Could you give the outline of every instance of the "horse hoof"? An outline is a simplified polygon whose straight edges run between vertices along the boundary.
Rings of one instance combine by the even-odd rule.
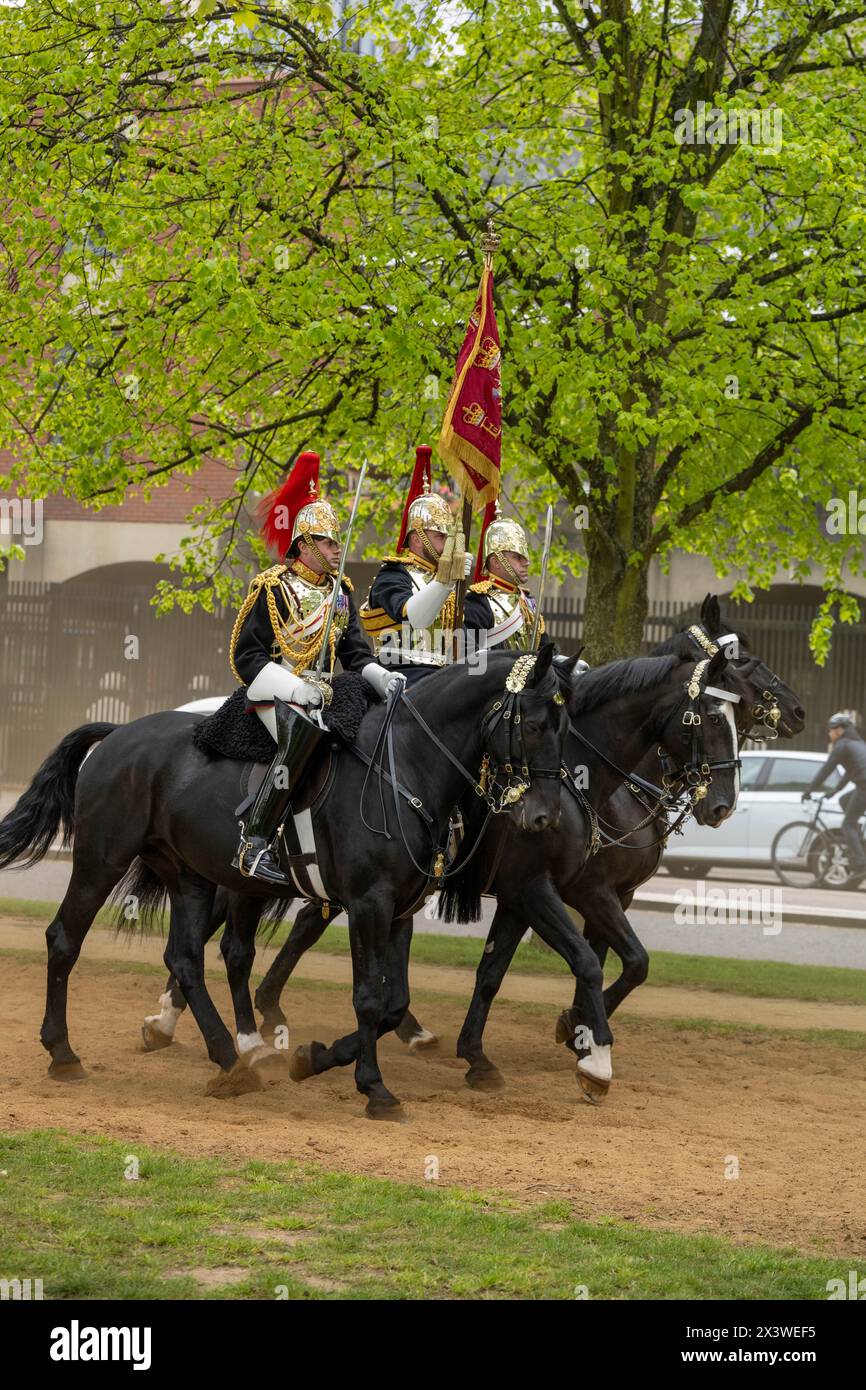
[[[601,1104],[607,1096],[610,1086],[610,1080],[603,1080],[581,1069],[579,1063],[576,1069],[576,1076],[584,1099],[595,1105]]]
[[[406,1117],[401,1104],[395,1097],[384,1098],[380,1097],[372,1097],[368,1101],[365,1111],[366,1117],[373,1120],[381,1120],[401,1123],[405,1121]]]
[[[228,1099],[243,1094],[263,1090],[262,1077],[239,1061],[228,1071],[222,1071],[207,1083],[205,1094],[211,1098]]]
[[[571,1025],[569,1010],[563,1010],[557,1018],[555,1029],[555,1040],[557,1044],[565,1044],[572,1040],[574,1036],[574,1031]]]
[[[87,1074],[79,1060],[67,1063],[51,1063],[48,1070],[48,1074],[51,1079],[60,1082],[76,1082],[86,1079]]]
[[[150,1052],[161,1050],[172,1045],[173,1038],[145,1021],[142,1029],[143,1051]]]
[[[324,1046],[318,1043],[311,1043],[297,1048],[289,1061],[289,1075],[293,1081],[300,1083],[316,1074],[314,1063],[314,1049]]]
[[[420,1032],[412,1036],[408,1043],[408,1049],[410,1053],[422,1052],[436,1049],[439,1044],[439,1038],[424,1027]]]
[[[242,1060],[247,1067],[255,1070],[256,1074],[265,1079],[283,1080],[287,1076],[289,1067],[289,1059],[285,1052],[269,1047],[257,1047],[252,1052],[245,1054]]]
[[[495,1067],[483,1068],[470,1067],[465,1076],[466,1083],[473,1089],[492,1092],[504,1089],[505,1083],[503,1076]]]

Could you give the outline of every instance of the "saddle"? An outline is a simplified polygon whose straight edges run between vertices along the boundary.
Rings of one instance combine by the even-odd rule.
[[[335,737],[321,741],[292,796],[292,816],[287,818],[286,841],[280,841],[280,853],[285,867],[301,867],[315,861],[315,854],[303,851],[293,819],[311,808],[329,785],[334,772],[333,753],[343,744],[353,745],[364,716],[376,697],[368,683],[356,672],[343,672],[333,678],[333,697],[329,706],[322,711],[323,724]],[[242,799],[235,813],[241,817],[254,799],[275,754],[275,745],[267,730],[248,703],[245,686],[233,693],[215,713],[197,722],[192,731],[193,746],[210,758],[224,758],[239,761],[239,792]]]
[[[248,703],[245,686],[233,693],[215,713],[194,724],[192,735],[194,746],[208,757],[222,757],[246,762],[270,764],[275,756],[275,745],[265,727]],[[334,677],[332,683],[333,697],[329,706],[322,711],[323,724],[340,740],[348,744],[354,743],[363,717],[376,698],[370,686],[357,672],[344,672]]]

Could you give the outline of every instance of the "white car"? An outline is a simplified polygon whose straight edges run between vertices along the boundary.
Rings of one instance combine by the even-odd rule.
[[[772,867],[771,850],[776,834],[787,823],[810,819],[815,805],[801,803],[802,792],[809,786],[827,753],[774,750],[742,751],[740,792],[735,810],[717,829],[701,826],[690,818],[681,835],[672,835],[661,863],[674,875],[690,877],[714,867],[736,866]],[[844,776],[837,767],[819,790],[830,794],[823,803],[822,818],[834,829],[840,825],[844,814],[837,795],[846,788]]]

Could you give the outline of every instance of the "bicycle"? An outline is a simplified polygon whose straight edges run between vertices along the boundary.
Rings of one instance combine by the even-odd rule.
[[[843,889],[851,876],[848,865],[848,849],[840,828],[828,825],[821,816],[825,798],[833,793],[817,793],[814,813],[810,821],[796,821],[783,826],[774,838],[771,850],[772,867],[782,883],[792,888],[824,887]],[[863,821],[859,832],[863,835]]]

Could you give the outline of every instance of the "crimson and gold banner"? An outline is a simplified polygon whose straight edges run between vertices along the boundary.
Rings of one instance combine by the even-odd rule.
[[[485,266],[476,303],[468,322],[466,336],[457,360],[455,376],[444,417],[438,449],[466,500],[478,511],[498,496],[500,481],[502,415],[501,405],[500,344],[493,303],[493,275],[489,266]]]

